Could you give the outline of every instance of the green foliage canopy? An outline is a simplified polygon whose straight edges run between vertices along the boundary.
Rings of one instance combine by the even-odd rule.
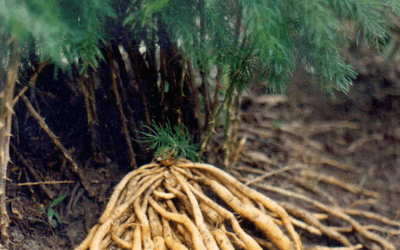
[[[235,86],[240,92],[244,87],[245,82],[252,76],[255,69],[268,79],[273,89],[284,88],[297,64],[311,71],[318,82],[328,91],[336,89],[346,92],[356,74],[352,68],[346,64],[343,54],[343,47],[353,40],[359,41],[363,39],[366,43],[376,49],[380,49],[389,36],[393,16],[399,15],[399,1],[365,0],[311,0],[265,1],[253,0],[245,1],[233,0],[229,1],[211,0],[185,1],[177,0],[150,0],[141,2],[138,8],[138,1],[132,2],[132,11],[124,22],[136,29],[151,29],[157,26],[156,21],[162,21],[168,28],[168,33],[192,62],[197,62],[205,70],[216,64],[225,70],[226,74],[234,77]],[[239,30],[239,37],[234,30]]]
[[[390,31],[392,19],[400,13],[400,1],[368,0],[289,0],[285,1],[235,0],[133,0],[123,4],[121,1],[99,0],[81,1],[77,0],[61,1],[37,0],[2,0],[0,4],[0,21],[3,35],[5,30],[14,37],[20,40],[34,39],[42,60],[50,59],[59,65],[67,59],[69,65],[77,60],[82,72],[89,67],[97,68],[98,62],[103,56],[99,48],[107,38],[109,19],[123,18],[124,23],[131,26],[140,39],[150,40],[162,27],[167,29],[167,34],[179,47],[187,58],[207,72],[214,65],[219,65],[235,84],[239,91],[243,90],[246,81],[253,76],[255,69],[270,82],[273,89],[284,88],[297,64],[308,68],[326,90],[336,89],[347,91],[356,72],[343,59],[342,47],[350,42],[352,32],[357,40],[364,39],[368,44],[377,49],[384,45]],[[163,41],[160,35],[157,40],[151,40],[146,42],[160,45]],[[147,37],[140,37],[144,31]],[[123,13],[116,16],[116,12]]]
[[[10,34],[12,39],[18,39],[22,45],[30,41],[34,41],[37,49],[36,53],[40,56],[41,60],[49,60],[61,67],[63,66],[70,66],[71,62],[78,61],[81,71],[85,71],[90,66],[94,68],[98,66],[98,60],[102,58],[99,48],[99,44],[105,37],[106,31],[104,28],[107,17],[116,17],[109,0],[92,0],[84,1],[74,0],[62,1],[40,0],[28,0],[24,1],[16,0],[5,0],[0,2],[0,25],[2,28],[2,35],[6,34]]]
[[[220,92],[224,99],[218,109],[214,114],[217,119],[223,109],[229,110],[235,90],[240,94],[256,76],[268,81],[270,90],[283,91],[295,70],[302,67],[312,74],[321,87],[329,92],[336,90],[347,92],[356,73],[345,61],[343,51],[350,42],[363,42],[379,51],[387,44],[394,21],[400,14],[400,1],[394,0],[249,0],[116,0],[0,0],[0,35],[10,37],[10,40],[17,39],[25,55],[33,52],[41,60],[48,60],[59,67],[70,69],[74,63],[82,75],[89,68],[96,69],[105,57],[103,47],[127,43],[122,37],[128,34],[137,51],[139,46],[144,47],[153,54],[131,56],[133,61],[139,58],[152,61],[153,78],[160,78],[161,72],[157,72],[155,54],[158,48],[164,51],[175,49],[182,58],[180,67],[185,73],[188,61],[201,73],[204,86],[210,83],[207,77],[216,67],[223,86]],[[210,133],[215,125],[207,126],[213,122],[205,118],[206,133]],[[3,53],[0,63],[6,65],[8,53]],[[6,46],[10,41],[0,40],[0,52],[5,50],[1,46]],[[227,110],[224,127],[229,127],[230,118]],[[25,68],[30,66],[28,58]],[[167,128],[168,132],[173,132],[173,128]],[[133,70],[140,70],[139,66]],[[4,67],[0,66],[1,73]]]

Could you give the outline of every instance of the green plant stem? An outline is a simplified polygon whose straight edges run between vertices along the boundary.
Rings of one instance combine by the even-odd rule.
[[[233,89],[228,93],[228,97],[226,111],[226,116],[224,128],[224,146],[225,148],[224,153],[224,157],[225,167],[228,167],[229,145],[228,147],[229,139],[229,132],[231,121],[231,108],[233,100]],[[241,24],[241,19],[242,13],[241,8],[238,7],[238,1],[234,1],[235,9],[237,10],[237,14],[235,28],[235,47],[237,47],[239,43],[240,30]],[[230,79],[232,83],[236,83],[235,77],[239,72],[240,67],[238,70],[237,70],[232,74],[231,75]],[[232,65],[231,68],[233,68]]]
[[[230,83],[223,101],[219,107],[214,117],[213,116],[213,120],[209,125],[207,133],[203,138],[202,142],[201,143],[201,147],[198,155],[199,160],[203,155],[206,149],[209,140],[212,133],[215,133],[215,128],[217,124],[219,116],[223,110],[224,106],[232,99],[232,96],[234,89],[235,84],[231,81],[231,83]]]

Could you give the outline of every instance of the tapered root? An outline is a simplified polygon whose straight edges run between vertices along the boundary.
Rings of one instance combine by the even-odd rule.
[[[387,224],[387,219],[349,209],[333,208],[300,195],[271,186],[252,184],[266,190],[301,199],[324,212],[324,215],[309,212],[290,203],[277,202],[244,184],[225,172],[211,165],[195,163],[185,160],[176,160],[167,166],[156,162],[144,166],[130,173],[117,185],[103,214],[99,220],[76,250],[101,250],[116,247],[120,249],[193,250],[230,250],[237,249],[262,250],[264,246],[269,249],[288,250],[303,250],[302,244],[294,226],[318,235],[324,234],[342,244],[345,249],[361,249],[361,245],[354,246],[344,235],[340,229],[326,226],[321,222],[329,214],[345,221],[351,225],[353,230],[366,239],[377,242],[387,249],[394,249],[394,246],[355,221],[349,214],[355,214],[379,220]],[[323,249],[312,246],[307,249]]]

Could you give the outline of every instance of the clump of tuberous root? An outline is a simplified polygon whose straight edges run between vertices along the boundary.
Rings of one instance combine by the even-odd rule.
[[[378,243],[384,249],[394,250],[395,246],[385,239],[369,230],[349,215],[363,215],[356,211],[343,209],[335,205],[329,206],[300,194],[272,186],[253,184],[262,189],[302,200],[316,208],[324,214],[312,212],[291,203],[275,201],[253,189],[242,183],[224,171],[208,164],[194,163],[187,160],[168,157],[143,166],[125,176],[116,187],[97,225],[92,228],[87,237],[75,250],[131,249],[180,250],[192,249],[197,250],[231,250],[236,249],[259,250],[263,249],[282,250],[303,250],[300,238],[294,227],[315,235],[323,235],[337,242],[340,247],[304,246],[308,250],[355,250],[364,248],[363,244],[353,245],[344,233],[356,231],[362,238]],[[325,225],[322,221],[331,215],[351,225],[350,230]],[[398,224],[381,217],[371,216],[385,223]],[[288,170],[284,167],[281,171]]]
[[[225,172],[211,165],[195,163],[182,159],[177,160],[169,158],[161,161],[155,161],[127,174],[116,187],[97,225],[92,228],[87,237],[75,250],[126,249],[168,249],[179,250],[183,249],[208,250],[220,249],[224,250],[243,249],[255,250],[264,248],[284,250],[302,250],[302,245],[299,236],[296,232],[290,218],[285,209],[274,201],[254,190],[246,186]],[[246,220],[247,229],[243,228],[241,220]],[[205,193],[212,193],[213,198],[208,197]],[[257,233],[257,238],[252,236],[253,232]]]

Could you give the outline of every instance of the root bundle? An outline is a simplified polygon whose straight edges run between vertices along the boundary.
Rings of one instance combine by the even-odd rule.
[[[166,161],[154,162],[129,173],[116,187],[103,214],[96,225],[92,228],[87,237],[75,250],[82,250],[87,249],[94,250],[120,248],[118,249],[188,249],[203,250],[247,249],[252,250],[261,249],[266,245],[273,249],[286,250],[302,250],[300,238],[294,229],[291,219],[284,208],[274,201],[243,184],[225,172],[211,165],[194,163],[181,159],[174,161],[170,159]]]
[[[264,184],[251,184],[260,189],[298,199],[316,208],[313,212],[288,202],[277,202],[238,181],[249,182],[248,179],[238,176],[237,179],[212,165],[195,163],[182,159],[169,159],[153,162],[127,174],[116,187],[98,224],[93,227],[86,238],[76,250],[130,249],[181,250],[193,249],[198,250],[231,250],[236,249],[259,250],[263,249],[282,250],[302,250],[303,246],[295,227],[318,236],[325,236],[337,242],[341,247],[304,246],[304,249],[339,249],[354,250],[366,247],[361,244],[353,245],[352,241],[343,234],[352,232],[369,241],[378,243],[384,249],[394,250],[395,246],[386,239],[370,231],[368,227],[361,224],[350,216],[357,215],[378,219],[383,223],[394,225],[389,219],[354,209],[345,209],[334,204],[329,206],[301,194]],[[323,221],[332,216],[351,226],[346,228],[329,226]]]

